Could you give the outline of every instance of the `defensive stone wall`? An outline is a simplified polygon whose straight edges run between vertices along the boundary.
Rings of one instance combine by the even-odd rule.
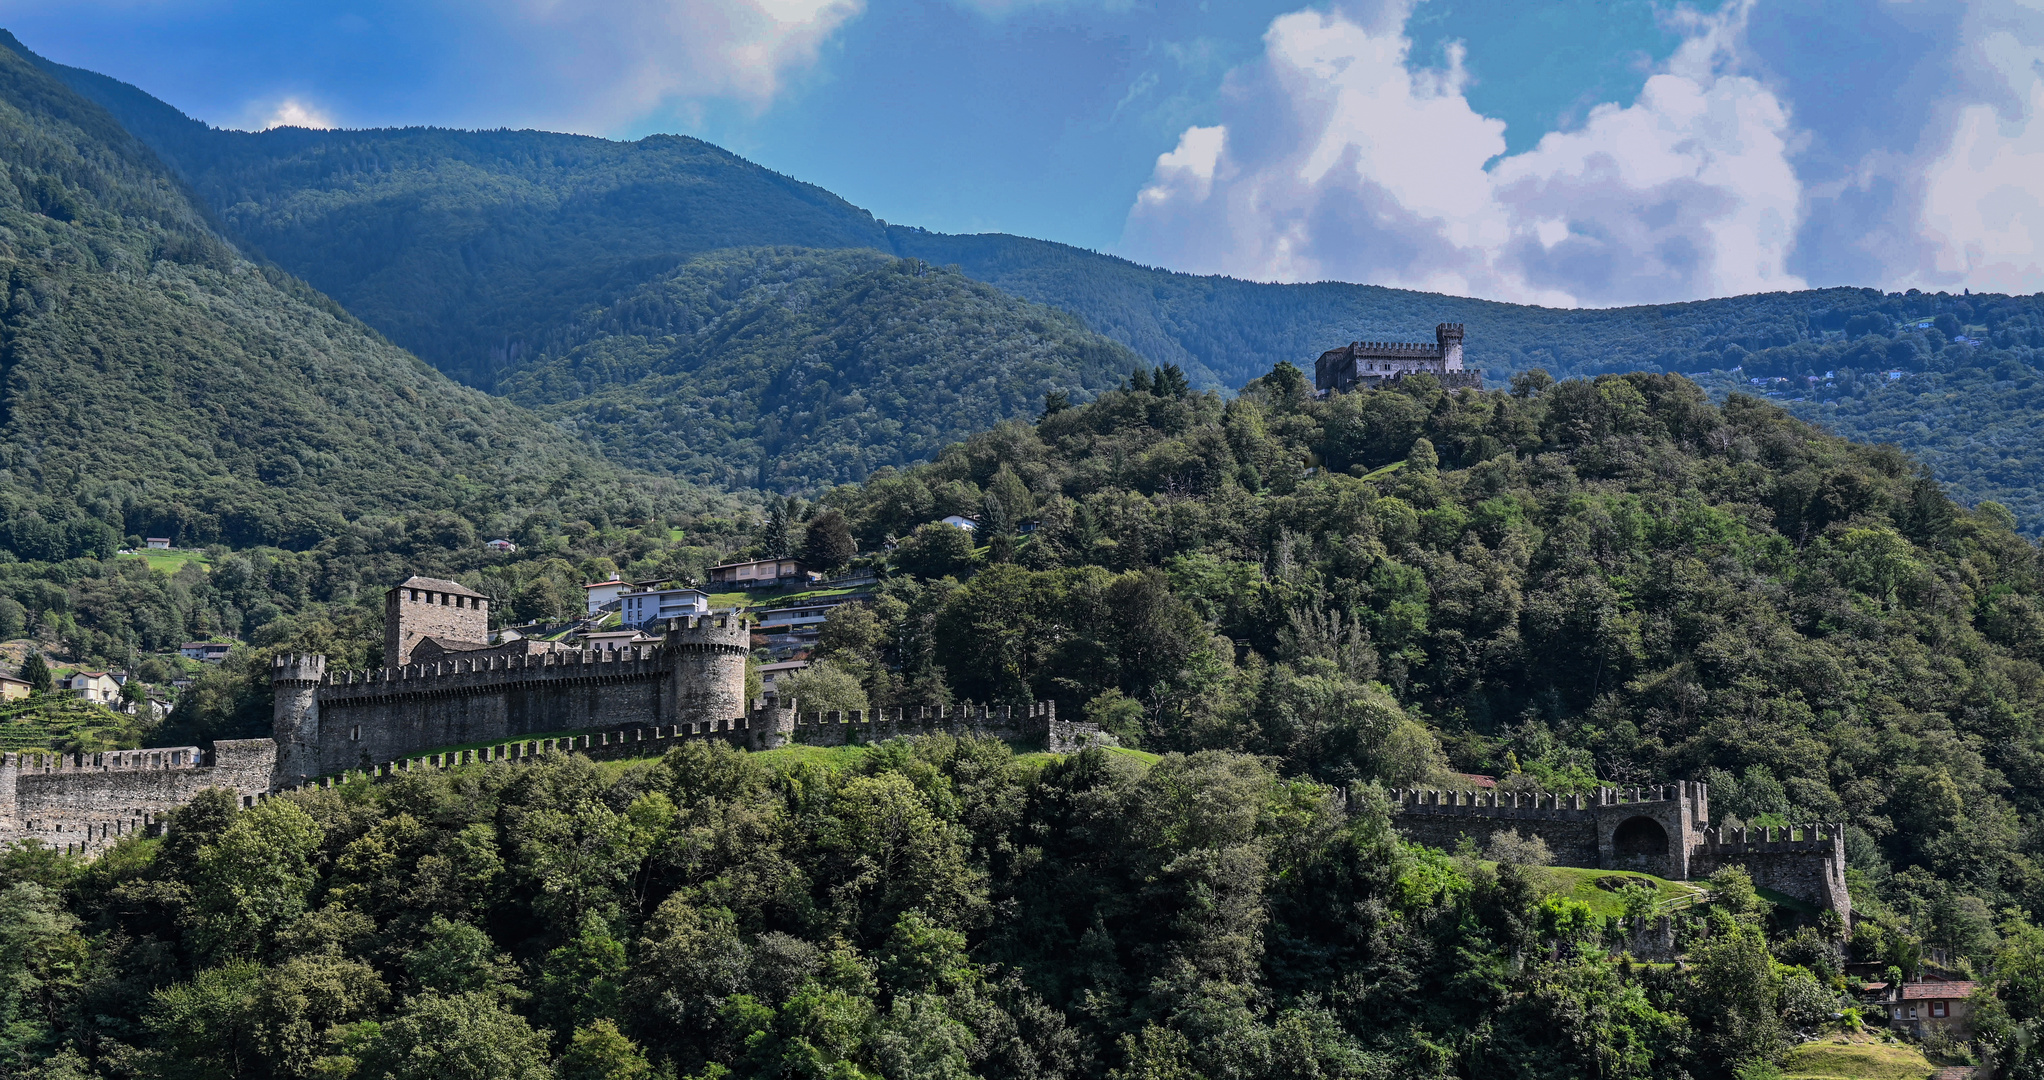
[[[363,671],[327,672],[323,656],[279,656],[272,671],[275,692],[274,733],[282,747],[278,783],[286,785],[341,771],[397,760],[443,746],[504,741],[521,735],[632,726],[698,726],[742,720],[748,714],[744,697],[745,659],[750,647],[750,626],[741,616],[730,615],[668,620],[659,644],[612,650],[565,650],[537,653],[486,652]]]
[[[703,722],[687,725],[655,725],[518,740],[483,747],[436,752],[368,766],[344,768],[324,776],[281,786],[280,791],[333,786],[356,777],[380,780],[413,772],[492,762],[529,762],[549,753],[577,753],[601,760],[659,756],[690,740],[717,739],[748,750],[768,750],[793,744],[839,746],[934,734],[1028,739],[1041,737],[1052,752],[1070,753],[1090,745],[1111,746],[1116,742],[1093,724],[1055,720],[1054,703],[1041,703],[1019,712],[1006,707],[923,708],[911,715],[900,709],[876,711],[870,720],[863,711],[799,713],[794,707],[758,702],[748,715],[724,722]]]
[[[839,712],[797,714],[792,741],[808,745],[833,746],[880,741],[894,736],[945,733],[956,735],[984,735],[1012,741],[1042,742],[1050,752],[1071,753],[1090,745],[1113,746],[1116,740],[1100,731],[1099,725],[1057,720],[1054,702],[1041,702],[1018,711],[1008,707],[919,708],[912,713],[903,709]]]
[[[221,787],[235,792],[245,806],[270,790],[277,749],[272,739],[218,741],[211,756],[194,746],[77,754],[13,753],[0,755],[0,843],[30,838],[71,854],[95,855],[121,836],[155,831],[162,816],[208,788]]]
[[[1849,919],[1851,907],[1844,881],[1843,826],[1834,825],[1801,826],[1796,830],[1705,830],[1710,817],[1707,785],[1693,781],[1649,787],[1601,788],[1587,795],[1531,795],[1485,790],[1393,790],[1394,824],[1408,839],[1451,850],[1465,837],[1481,845],[1505,830],[1539,838],[1548,845],[1556,865],[1645,872],[1673,880],[1703,879],[1725,866],[1744,866],[1758,886],[1837,911]]]
[[[1831,908],[1850,921],[1851,903],[1844,877],[1846,862],[1843,824],[1822,823],[1781,828],[1723,829],[1704,833],[1691,862],[1693,877],[1704,878],[1726,866],[1742,866],[1751,876],[1756,886]]]
[[[279,779],[285,782],[398,759],[435,747],[495,741],[523,734],[580,730],[623,725],[655,725],[666,719],[662,705],[669,670],[656,648],[634,648],[456,659],[360,672],[340,672],[323,679],[317,686],[318,734],[309,757],[295,759],[293,773]],[[280,714],[279,734],[303,726]]]

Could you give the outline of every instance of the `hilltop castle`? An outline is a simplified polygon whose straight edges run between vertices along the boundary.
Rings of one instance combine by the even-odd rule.
[[[1445,389],[1482,388],[1481,370],[1464,370],[1463,361],[1464,325],[1459,323],[1437,324],[1435,343],[1355,342],[1323,353],[1315,363],[1315,389],[1323,394],[1356,388],[1371,389],[1385,387],[1409,375],[1425,373],[1434,377]]]
[[[1851,905],[1845,881],[1844,830],[1841,824],[1813,824],[1782,828],[1709,830],[1708,784],[1681,781],[1671,785],[1628,789],[1602,788],[1590,795],[1518,795],[1495,791],[1393,790],[1396,828],[1412,840],[1452,850],[1465,838],[1481,843],[1506,830],[1541,838],[1548,846],[1556,865],[1642,872],[1677,881],[1704,879],[1725,866],[1742,866],[1759,886],[1839,913],[1850,924]]]
[[[217,741],[210,753],[194,746],[78,754],[14,753],[0,755],[0,842],[33,838],[64,851],[93,855],[125,835],[155,829],[163,816],[206,788],[228,788],[247,806],[268,794],[346,775],[393,776],[409,770],[478,761],[527,760],[553,749],[616,757],[654,755],[686,739],[717,739],[755,750],[794,744],[838,745],[937,732],[996,736],[1066,752],[1103,738],[1097,725],[1059,721],[1049,701],[1019,709],[959,708],[798,714],[793,703],[745,702],[751,627],[739,614],[672,619],[645,629],[664,634],[653,644],[615,649],[583,649],[524,639],[489,643],[489,598],[454,582],[415,576],[386,592],[384,666],[370,671],[329,671],[324,655],[283,655],[273,659],[273,738]]]

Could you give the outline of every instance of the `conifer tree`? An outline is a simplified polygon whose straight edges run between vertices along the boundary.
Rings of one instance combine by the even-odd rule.
[[[50,692],[54,685],[53,675],[43,656],[38,652],[30,652],[25,659],[19,676],[29,684],[33,693],[41,694]]]

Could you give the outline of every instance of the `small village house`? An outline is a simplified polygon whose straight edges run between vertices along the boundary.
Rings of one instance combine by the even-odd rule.
[[[620,596],[634,590],[632,584],[616,579],[584,585],[586,609],[586,615],[593,617],[607,610],[614,609]]]
[[[803,567],[798,560],[791,558],[754,560],[710,567],[707,572],[710,582],[744,589],[773,587],[789,584],[809,584],[821,579],[821,575]]]
[[[0,675],[0,701],[8,701],[26,698],[32,694],[32,686],[25,680],[12,676]]]
[[[484,545],[487,550],[500,554],[508,554],[517,552],[517,545],[507,539],[500,538],[489,541]]]
[[[120,701],[120,683],[107,672],[78,671],[57,682],[59,687],[69,691],[79,699],[102,704],[110,704]]]
[[[582,635],[581,640],[584,648],[593,651],[617,651],[628,648],[653,644],[657,640],[637,629],[616,630],[592,632]]]
[[[1874,1005],[1885,1013],[1891,1030],[1921,1038],[1934,1032],[1965,1038],[1971,1035],[1969,999],[1975,988],[1974,982],[1955,980],[1924,980],[1892,986],[1877,984],[1868,987]]]
[[[621,622],[623,626],[634,630],[672,618],[701,616],[709,613],[708,595],[697,589],[678,588],[625,592],[618,599]]]
[[[762,696],[778,700],[779,693],[777,686],[778,681],[809,666],[810,662],[806,660],[794,660],[761,665],[759,669],[762,679]]]
[[[171,540],[167,538],[150,537],[152,538],[145,538],[145,543],[148,550],[163,551],[171,550]]]
[[[178,655],[189,661],[202,661],[202,663],[222,663],[235,648],[234,642],[185,642],[178,647]]]

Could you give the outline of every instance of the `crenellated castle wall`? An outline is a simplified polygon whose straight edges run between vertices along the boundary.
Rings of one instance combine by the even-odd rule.
[[[1506,830],[1540,838],[1548,845],[1556,865],[1645,872],[1673,880],[1702,879],[1729,865],[1744,867],[1758,886],[1837,911],[1849,919],[1851,906],[1844,880],[1843,826],[1810,824],[1793,830],[1709,831],[1708,785],[1696,781],[1648,787],[1601,788],[1587,795],[1532,795],[1486,790],[1393,790],[1396,828],[1413,841],[1451,850],[1466,838],[1481,846]]]
[[[235,792],[246,806],[270,790],[277,749],[271,739],[217,741],[211,755],[194,746],[77,754],[11,753],[0,755],[0,842],[32,839],[71,854],[94,855],[121,837],[155,830],[162,816],[208,788],[221,787]]]
[[[501,740],[517,736],[623,726],[650,726],[672,721],[662,699],[672,672],[657,648],[577,651],[532,655],[464,658],[369,671],[335,673],[318,684],[319,739],[302,775],[316,776],[397,759],[435,747]]]
[[[364,671],[328,671],[323,656],[278,656],[274,663],[274,733],[280,745],[279,785],[297,784],[314,777],[404,758],[444,746],[503,741],[520,736],[630,726],[695,726],[745,717],[745,660],[750,648],[750,625],[739,615],[669,619],[659,644],[615,650],[566,650],[531,653],[485,651]]]

